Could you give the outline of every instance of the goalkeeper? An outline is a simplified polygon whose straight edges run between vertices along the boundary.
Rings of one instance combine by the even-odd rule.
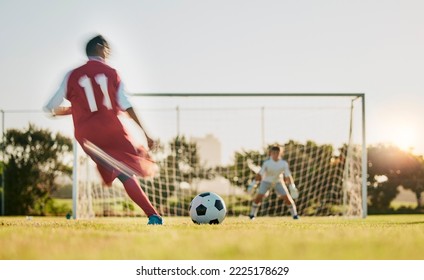
[[[297,199],[299,194],[290,171],[288,163],[280,157],[284,151],[277,145],[270,148],[270,158],[265,161],[255,179],[256,181],[260,182],[258,193],[252,203],[251,211],[249,217],[253,220],[256,216],[263,199],[268,190],[275,184],[275,189],[280,198],[281,198],[288,207],[293,219],[299,219],[297,212],[295,203],[293,199]],[[290,194],[287,189],[286,184],[289,186]]]

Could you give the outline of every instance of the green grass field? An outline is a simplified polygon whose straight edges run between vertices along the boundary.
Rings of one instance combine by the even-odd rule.
[[[68,220],[61,218],[34,217],[30,220],[25,217],[0,217],[0,260],[27,260],[67,260],[72,259],[85,260],[89,259],[104,260],[133,260],[138,259],[161,260],[240,260],[265,259],[282,260],[286,259],[297,260],[403,260],[424,260],[424,215],[393,215],[389,216],[370,216],[365,219],[355,219],[320,217],[303,217],[298,222],[286,217],[260,217],[252,222],[245,217],[227,217],[222,225],[194,225],[188,217],[166,218],[164,226],[146,226],[147,218],[99,218],[91,220]]]

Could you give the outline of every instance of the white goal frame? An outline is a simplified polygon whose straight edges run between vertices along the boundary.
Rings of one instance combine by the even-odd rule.
[[[361,132],[361,144],[362,148],[361,155],[361,171],[362,175],[361,180],[362,217],[363,218],[367,218],[367,158],[366,135],[365,101],[365,93],[283,93],[136,93],[131,96],[138,97],[172,98],[179,97],[188,97],[192,98],[213,97],[225,98],[230,97],[244,97],[242,98],[257,97],[265,98],[272,97],[329,97],[333,98],[342,97],[351,97],[352,102],[359,99],[361,103],[361,117],[360,115],[361,122],[360,126]],[[74,169],[73,176],[73,217],[77,219],[79,215],[77,203],[78,191],[78,175],[75,167]],[[77,149],[74,148],[74,167],[77,163]],[[74,146],[78,145],[75,140]],[[179,117],[177,109],[177,120]],[[261,131],[263,140],[263,132]]]

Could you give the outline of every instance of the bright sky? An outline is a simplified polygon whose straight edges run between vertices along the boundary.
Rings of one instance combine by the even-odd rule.
[[[287,92],[366,93],[367,143],[393,142],[402,146],[412,146],[417,153],[424,154],[424,109],[424,0],[319,0],[204,0],[155,1],[129,0],[111,1],[99,0],[50,1],[44,0],[0,0],[0,110],[27,109],[39,110],[57,88],[66,72],[85,61],[84,48],[86,41],[97,33],[101,33],[110,41],[113,53],[109,63],[119,71],[130,92],[251,92]]]

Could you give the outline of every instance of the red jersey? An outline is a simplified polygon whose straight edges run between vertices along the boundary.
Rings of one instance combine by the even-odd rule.
[[[115,69],[112,68],[101,61],[95,60],[89,60],[86,64],[72,71],[69,75],[67,85],[65,98],[71,102],[72,108],[72,114],[75,130],[77,140],[81,134],[86,134],[88,130],[92,130],[92,128],[101,128],[105,126],[110,127],[122,126],[117,116],[121,108],[118,107],[117,100],[118,92],[120,84],[120,79]]]
[[[117,71],[100,60],[94,59],[90,59],[86,64],[71,71],[66,77],[59,90],[48,103],[45,108],[49,110],[59,106],[64,97],[70,101],[72,109],[72,116],[74,124],[75,133],[75,137],[89,156],[90,152],[85,149],[84,144],[85,140],[90,141],[106,153],[115,159],[125,164],[137,172],[139,176],[150,176],[153,171],[153,165],[148,159],[146,162],[146,153],[143,147],[135,147],[118,117],[119,112],[127,109],[132,106],[127,99],[119,76]],[[119,172],[109,167],[91,155],[92,159],[96,162],[101,175],[105,183],[110,185],[117,176]]]

